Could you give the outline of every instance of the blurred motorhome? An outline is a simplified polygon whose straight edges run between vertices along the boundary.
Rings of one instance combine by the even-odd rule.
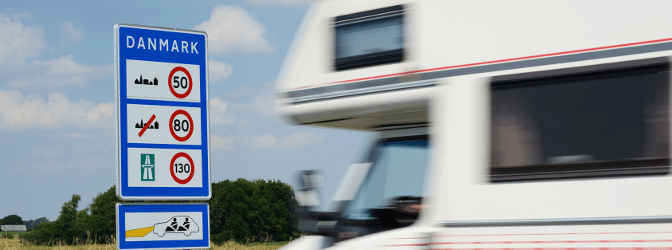
[[[314,3],[306,16],[288,54],[278,81],[276,107],[280,117],[293,124],[370,131],[379,137],[365,157],[350,167],[333,199],[333,211],[321,212],[313,209],[318,191],[314,186],[304,187],[297,194],[303,206],[301,228],[305,236],[283,247],[287,250],[330,249],[448,249],[639,248],[672,249],[672,198],[665,190],[672,190],[670,171],[670,57],[672,53],[672,1],[540,1],[322,0]],[[315,171],[301,172],[302,180],[320,179]]]

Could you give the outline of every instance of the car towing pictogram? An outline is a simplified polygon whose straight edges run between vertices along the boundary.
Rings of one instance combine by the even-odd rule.
[[[154,226],[150,227],[135,229],[126,231],[124,235],[128,238],[133,237],[144,237],[152,232],[160,237],[164,237],[166,233],[182,233],[188,237],[193,233],[198,232],[200,228],[191,217],[187,216],[174,216],[169,220],[165,222],[154,224]]]

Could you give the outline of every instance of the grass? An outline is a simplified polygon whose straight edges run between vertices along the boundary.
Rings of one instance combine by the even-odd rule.
[[[25,232],[0,232],[0,239],[9,239],[14,238],[15,235],[27,233]]]
[[[116,250],[116,244],[88,244],[73,246],[62,245],[52,246],[42,246],[28,245],[21,242],[18,238],[10,239],[1,238],[0,241],[0,249],[15,250]],[[210,250],[276,250],[288,243],[289,242],[280,242],[258,243],[243,244],[232,242],[227,242],[221,245],[216,245],[212,242]]]

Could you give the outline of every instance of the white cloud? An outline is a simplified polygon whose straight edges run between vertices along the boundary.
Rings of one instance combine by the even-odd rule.
[[[256,5],[286,5],[305,4],[309,4],[314,2],[317,0],[249,0],[245,1],[249,4]]]
[[[321,142],[323,140],[323,136],[314,133],[309,131],[299,131],[287,137],[282,138],[279,143],[282,149],[289,149],[307,146],[308,145]]]
[[[276,143],[276,139],[273,135],[264,134],[253,139],[253,144],[255,148],[271,148],[275,147]]]
[[[206,31],[208,35],[208,42],[209,52],[215,53],[235,51],[258,52],[271,52],[272,48],[264,36],[266,29],[262,24],[252,18],[245,9],[238,6],[222,5],[214,7],[209,19],[194,27],[194,29],[199,30]]]
[[[88,129],[113,128],[116,123],[115,118],[116,108],[114,103],[105,103],[95,104],[89,101],[81,100],[78,102],[71,102],[63,93],[50,93],[47,101],[38,95],[31,95],[25,96],[17,91],[8,91],[0,90],[0,127],[11,129],[52,128],[72,127]]]
[[[228,102],[222,101],[219,97],[215,97],[217,98],[210,99],[209,107],[210,117],[210,123],[213,125],[227,125],[232,124],[236,121],[234,117],[226,112],[228,106]]]
[[[84,36],[84,32],[81,30],[74,27],[72,23],[68,22],[61,23],[61,27],[63,31],[62,36],[63,36],[63,40],[67,42],[74,42],[74,43],[78,42],[82,40]]]
[[[43,87],[48,86],[52,87],[75,86],[83,86],[95,79],[99,79],[111,75],[113,71],[112,65],[94,66],[79,64],[73,60],[73,54],[56,59],[47,61],[35,60],[29,67],[33,67],[35,72],[41,72],[36,74],[17,78],[10,81],[8,86],[14,88],[37,87]]]
[[[13,20],[3,15],[0,15],[0,42],[0,63],[8,63],[21,64],[27,59],[37,57],[46,47],[44,30],[38,26],[25,26],[17,17]]]
[[[231,76],[233,69],[231,65],[211,59],[209,61],[209,77],[210,82],[214,82],[225,79]]]
[[[226,137],[222,137],[212,134],[210,136],[210,146],[215,149],[223,151],[235,149],[234,145],[233,147],[233,143],[234,137],[232,136]]]

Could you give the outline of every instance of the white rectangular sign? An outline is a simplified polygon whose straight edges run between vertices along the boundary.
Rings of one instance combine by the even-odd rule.
[[[200,150],[170,149],[130,148],[128,150],[128,183],[129,187],[201,187],[205,184],[202,182],[203,168]]]
[[[126,204],[122,204],[116,203],[117,249],[201,249],[210,247],[209,226],[209,206],[206,204],[144,204],[140,203]]]
[[[128,143],[172,144],[201,145],[201,139],[202,127],[201,120],[201,108],[174,106],[140,105],[136,104],[128,104],[127,121]]]
[[[128,98],[176,101],[189,101],[196,102],[200,101],[200,65],[156,62],[126,59],[126,69],[127,94]]]

